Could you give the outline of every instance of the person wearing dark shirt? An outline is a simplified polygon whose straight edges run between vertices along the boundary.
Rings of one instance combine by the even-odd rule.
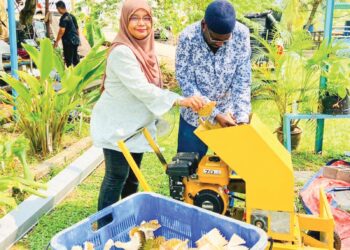
[[[63,49],[65,62],[68,67],[72,65],[77,65],[80,61],[78,53],[78,47],[80,44],[79,33],[79,29],[76,18],[71,14],[67,11],[65,3],[62,1],[58,1],[56,4],[57,11],[62,15],[59,22],[59,31],[54,45],[55,49],[58,45],[58,43],[62,38]]]

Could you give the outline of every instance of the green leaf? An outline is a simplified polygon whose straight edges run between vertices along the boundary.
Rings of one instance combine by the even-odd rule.
[[[26,102],[28,104],[30,104],[31,100],[31,95],[27,87],[21,82],[15,78],[7,74],[3,74],[2,73],[1,78],[13,88],[17,92],[18,96],[17,98],[19,98]]]
[[[64,76],[65,68],[65,67],[62,57],[55,51],[54,50],[53,56],[53,60],[54,66],[56,69],[61,78]]]
[[[29,55],[30,57],[37,66],[39,68],[41,68],[41,63],[40,59],[39,52],[36,48],[30,45],[26,44],[23,43],[22,45],[26,51]]]
[[[21,79],[29,86],[30,90],[35,92],[37,94],[41,92],[43,87],[42,85],[37,78],[27,72],[21,71],[19,71],[18,74]]]
[[[17,205],[15,199],[11,197],[8,197],[8,195],[3,193],[0,193],[0,204],[9,206],[11,208],[17,207],[15,206]]]
[[[51,72],[54,68],[54,64],[53,59],[54,52],[53,47],[50,40],[47,38],[46,38],[40,41],[40,52],[39,56],[40,64],[39,70],[40,69],[41,76],[40,80],[43,81],[45,81],[49,76]]]
[[[346,87],[342,86],[338,89],[338,94],[341,99],[344,99],[347,95],[347,91]]]
[[[93,25],[91,19],[88,19],[86,22],[85,28],[86,30],[87,39],[91,47],[95,46],[94,45],[94,38]]]

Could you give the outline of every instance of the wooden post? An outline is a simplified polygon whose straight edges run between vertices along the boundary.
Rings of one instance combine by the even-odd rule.
[[[50,20],[51,21],[49,10],[49,0],[45,0],[45,16],[46,30],[47,32],[46,36],[50,38],[51,32]]]

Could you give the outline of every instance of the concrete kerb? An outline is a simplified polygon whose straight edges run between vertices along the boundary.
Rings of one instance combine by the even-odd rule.
[[[20,239],[33,227],[34,227],[42,216],[50,211],[59,203],[80,183],[98,166],[103,162],[103,155],[102,150],[91,146],[83,155],[78,158],[56,176],[48,182],[48,189],[41,192],[47,196],[47,198],[42,198],[32,195],[22,202],[17,208],[13,210],[1,219],[0,220],[0,249],[8,249],[16,242]]]

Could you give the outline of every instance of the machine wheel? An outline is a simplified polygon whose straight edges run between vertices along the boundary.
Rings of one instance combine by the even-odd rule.
[[[221,196],[217,193],[211,190],[202,190],[196,194],[193,200],[194,200],[194,205],[203,208],[217,213],[222,214],[225,208],[224,207],[224,202]]]
[[[339,235],[337,234],[339,233],[334,232],[334,249],[337,250],[341,250],[341,240]],[[320,232],[316,231],[308,231],[307,235],[308,235],[317,240],[320,240]]]

